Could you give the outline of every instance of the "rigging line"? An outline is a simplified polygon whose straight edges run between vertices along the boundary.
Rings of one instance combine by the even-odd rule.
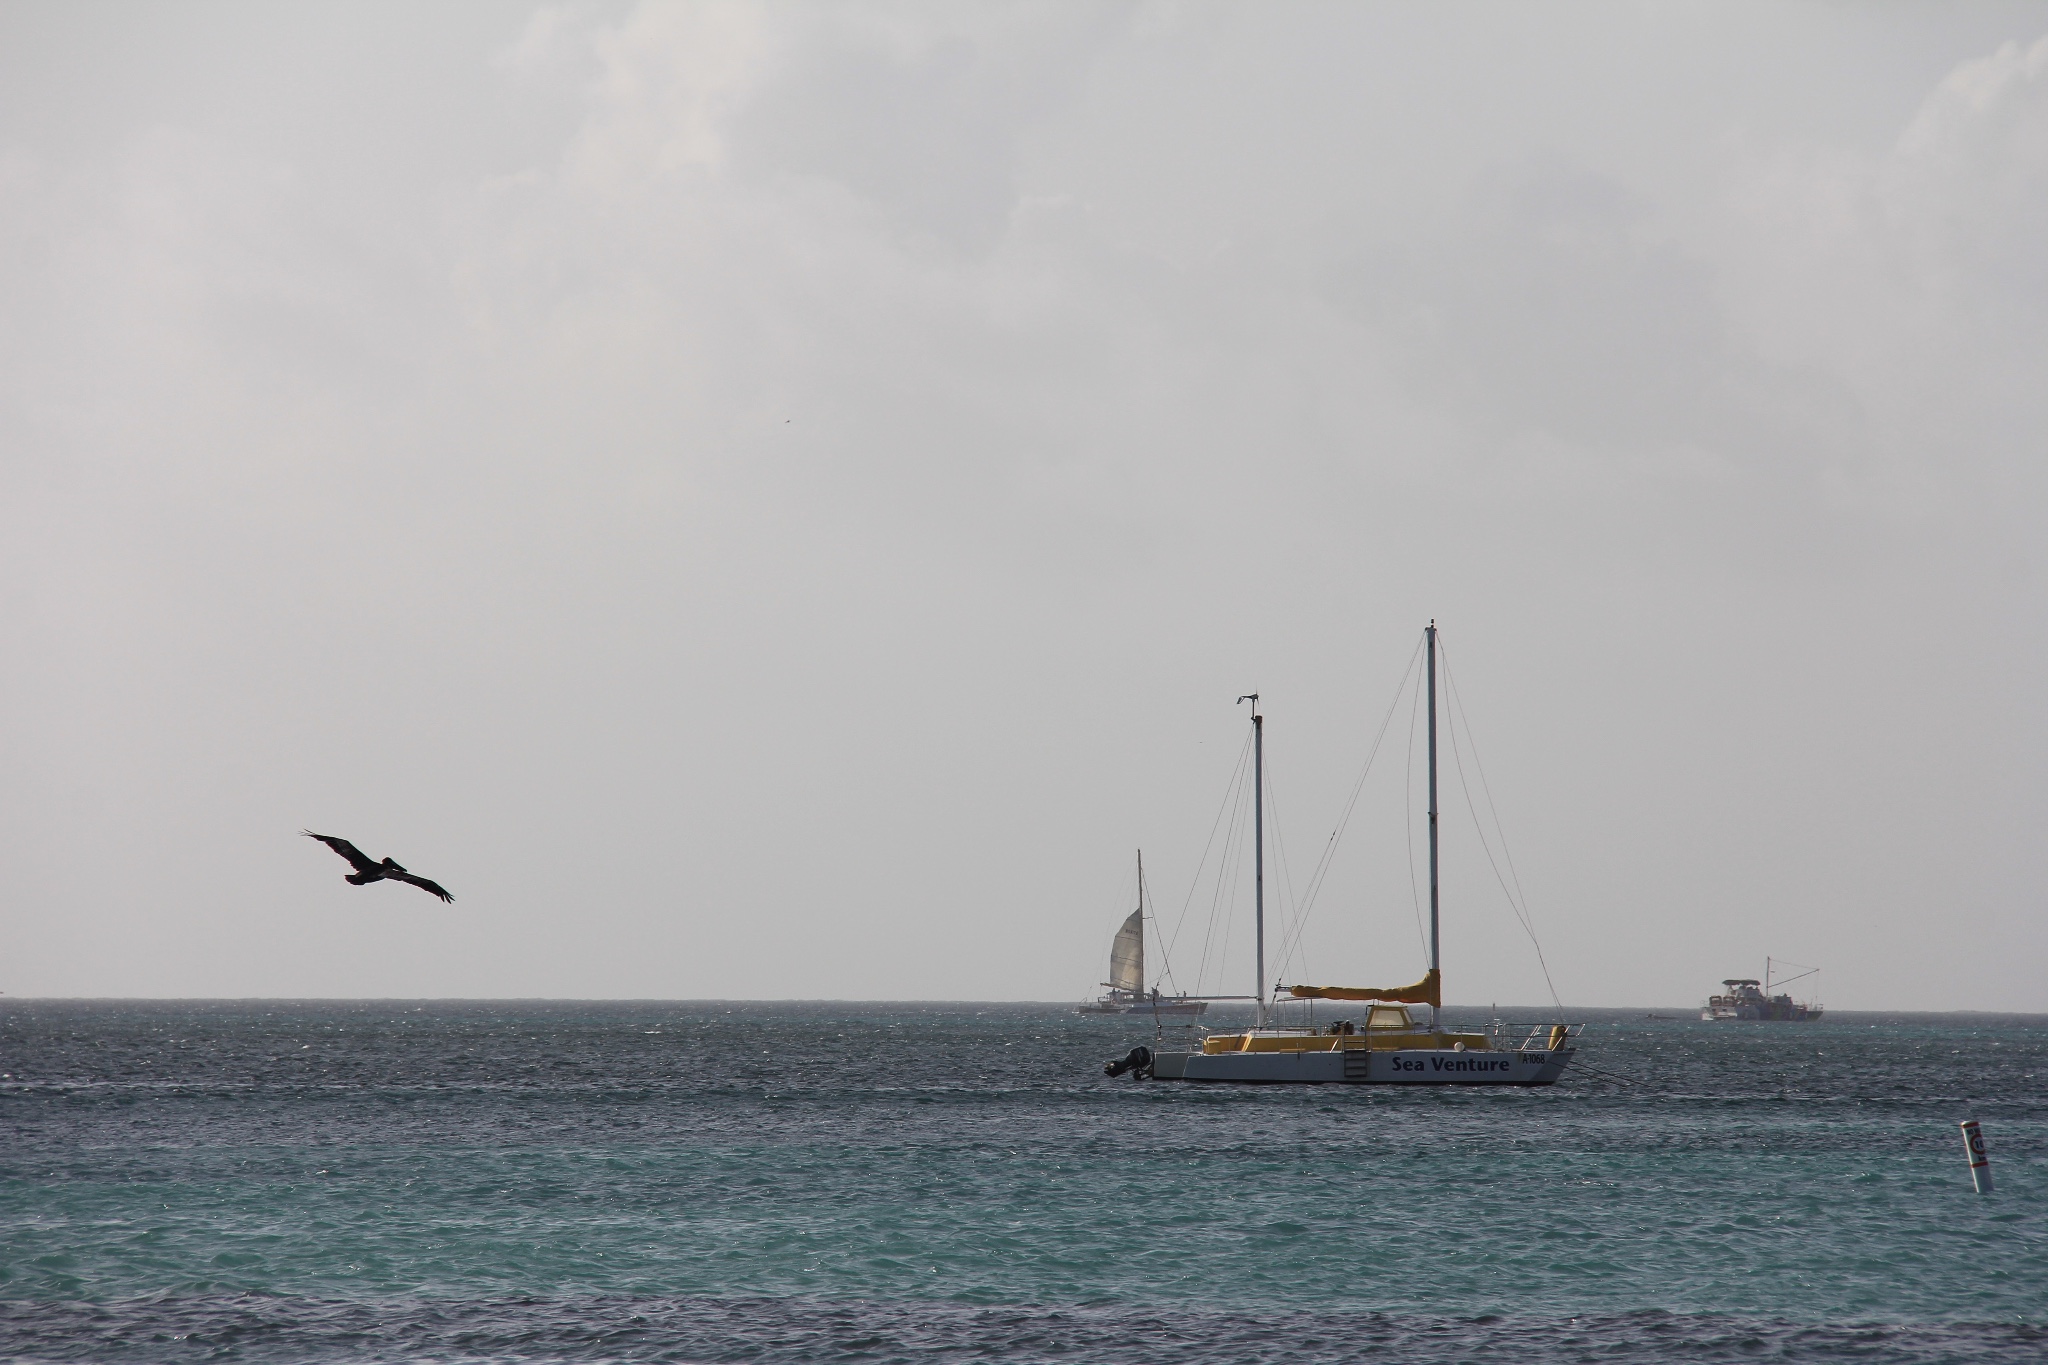
[[[1300,912],[1292,940],[1287,946],[1281,963],[1288,962],[1309,928],[1309,919],[1321,894],[1343,834],[1352,822],[1352,810],[1358,806],[1358,797],[1366,786],[1366,778],[1372,774],[1372,766],[1386,740],[1386,732],[1409,689],[1409,677],[1415,673],[1415,661],[1421,657],[1421,643],[1417,643],[1401,676],[1401,684],[1395,688],[1395,698],[1380,718],[1380,728],[1372,737],[1372,749],[1366,753],[1366,761],[1352,787],[1352,793],[1343,805],[1343,813],[1323,846],[1323,855],[1315,867],[1315,874],[1309,878],[1309,895]],[[1409,864],[1409,880],[1413,881],[1415,871],[1412,852]],[[1408,746],[1413,750],[1413,724],[1410,725],[1411,741]]]
[[[1170,957],[1170,946],[1161,941],[1161,951],[1160,974],[1156,980],[1164,982],[1170,991],[1179,993],[1177,982],[1172,971]],[[1148,881],[1140,863],[1137,874],[1139,908],[1142,912],[1148,900],[1147,893]],[[1158,918],[1155,911],[1150,917],[1156,929]]]
[[[1143,888],[1142,882],[1137,880],[1135,873],[1127,866],[1121,872],[1118,879],[1118,897],[1116,903],[1120,909],[1130,904],[1128,891],[1135,882],[1141,906],[1142,906]],[[1120,934],[1128,913],[1126,909],[1115,921],[1117,928],[1111,933],[1110,954],[1113,958],[1116,935]],[[1124,880],[1127,875],[1132,880]],[[1102,985],[1110,984],[1103,981]]]
[[[1502,856],[1508,867],[1510,879],[1514,882],[1514,895],[1510,898],[1518,916],[1536,948],[1540,960],[1544,957],[1533,928],[1533,915],[1529,910],[1526,892],[1519,880],[1519,875],[1490,791],[1490,784],[1484,772],[1482,759],[1469,722],[1469,713],[1463,706],[1462,696],[1456,689],[1447,649],[1441,649],[1441,636],[1440,649],[1445,661],[1446,690],[1448,698],[1454,705],[1458,716],[1462,718],[1465,738],[1474,751],[1475,765],[1481,779],[1482,793],[1486,798],[1493,821],[1495,835],[1501,846]],[[1463,783],[1464,777],[1461,768],[1460,777]],[[1469,807],[1470,798],[1468,789],[1467,798]]]
[[[1306,922],[1307,908],[1295,893],[1277,805],[1277,796],[1269,762],[1266,780],[1268,799],[1272,805],[1276,850],[1287,897],[1286,917],[1281,938],[1281,950],[1274,965],[1276,981],[1286,974],[1287,965],[1300,945]]]
[[[1404,781],[1403,803],[1406,837],[1405,848],[1411,887],[1411,901],[1424,967],[1429,963],[1428,937],[1424,927],[1419,896],[1419,885],[1416,871],[1414,845],[1414,757],[1416,733],[1422,704],[1422,686],[1418,683],[1413,692]]]
[[[1240,790],[1242,771],[1248,759],[1252,741],[1247,737],[1228,782],[1197,868],[1194,875],[1174,932],[1174,941],[1176,945],[1194,896],[1198,890],[1225,813]]]
[[[1273,804],[1275,837],[1282,877],[1286,884],[1288,925],[1282,939],[1282,951],[1275,968],[1275,982],[1285,973],[1287,965],[1303,949],[1303,938],[1317,888],[1311,884],[1306,900],[1296,894],[1291,871],[1291,864],[1285,847],[1283,829],[1277,808],[1277,792],[1268,763],[1267,784],[1268,797]]]
[[[1305,924],[1305,913],[1300,899],[1295,892],[1277,808],[1277,796],[1269,773],[1267,781],[1268,799],[1272,806],[1276,850],[1280,871],[1280,880],[1285,886],[1285,902],[1282,908],[1285,920],[1282,926],[1281,951],[1273,965],[1274,978],[1276,982],[1287,974],[1287,964],[1298,947]]]
[[[1493,837],[1500,843],[1502,859],[1507,865],[1513,890],[1509,895],[1511,905],[1533,939],[1533,917],[1528,909],[1528,900],[1506,839],[1483,767],[1483,763],[1461,695],[1456,688],[1448,657],[1448,650],[1444,650],[1447,699],[1452,703],[1447,709],[1447,719],[1454,724],[1462,720],[1464,740],[1474,751],[1475,769],[1481,778],[1481,793],[1487,801],[1493,824]],[[1476,808],[1472,808],[1469,786],[1465,786],[1468,809],[1477,822]],[[1461,761],[1461,753],[1456,750],[1457,734],[1453,729],[1454,761]],[[1490,850],[1482,828],[1482,844]],[[1461,785],[1467,781],[1460,766]],[[1503,883],[1504,894],[1509,890]]]
[[[1445,707],[1446,735],[1449,740],[1461,785],[1484,853],[1488,858],[1512,912],[1527,933],[1534,934],[1524,909],[1509,884],[1509,880],[1500,873],[1485,826],[1479,819],[1472,801],[1459,750],[1457,729],[1451,722],[1451,708]]]
[[[1442,648],[1441,635],[1439,641],[1445,664],[1446,688],[1463,727],[1465,739],[1474,752],[1475,768],[1480,776],[1482,793],[1486,799],[1503,858],[1507,865],[1519,903],[1515,908],[1535,952],[1561,1019],[1564,1011],[1547,966],[1547,960],[1533,925],[1533,914],[1529,909],[1526,891],[1519,879],[1519,873],[1490,789],[1490,782],[1484,771],[1483,762],[1461,694],[1457,689],[1447,648]],[[1465,793],[1469,809],[1472,802],[1468,787]],[[1460,780],[1462,785],[1465,777],[1460,769]],[[1476,810],[1472,815],[1477,822]],[[1454,759],[1456,754],[1454,733]]]
[[[1232,881],[1234,856],[1241,862],[1241,851],[1244,797],[1252,738],[1248,733],[1246,744],[1232,778],[1232,785],[1226,794],[1230,818],[1224,827],[1223,842],[1218,852],[1217,872],[1205,932],[1201,974],[1198,978],[1198,986],[1207,979],[1207,966],[1212,948],[1218,944],[1217,919],[1224,911],[1227,880]],[[1227,962],[1229,945],[1226,937],[1221,944],[1219,978]]]
[[[1276,890],[1283,884],[1287,900],[1285,907],[1289,923],[1295,925],[1294,936],[1298,939],[1301,916],[1294,913],[1300,902],[1295,896],[1277,804],[1277,793],[1272,774],[1272,762],[1265,764],[1265,785],[1267,798],[1271,805],[1280,875]],[[1276,965],[1284,971],[1286,957],[1284,953]],[[1283,947],[1287,940],[1283,933]]]
[[[1364,785],[1383,742],[1392,718],[1408,688],[1410,676],[1415,673],[1422,646],[1419,640],[1399,683],[1389,708],[1380,725],[1361,771],[1352,788],[1337,826],[1329,837],[1309,882],[1306,900],[1302,906],[1291,946],[1287,946],[1281,960],[1283,964],[1290,959],[1326,879],[1338,845],[1347,828]],[[1413,876],[1411,851],[1411,882]]]
[[[1483,825],[1478,816],[1468,780],[1463,772],[1458,735],[1459,728],[1452,719],[1455,714],[1462,713],[1462,704],[1446,707],[1446,726],[1463,794],[1488,862],[1516,917],[1530,939],[1555,1005],[1562,1016],[1563,1008],[1547,966],[1547,962],[1529,915],[1510,889],[1508,879],[1502,876]],[[1449,686],[1450,670],[1446,660],[1447,693],[1452,701],[1457,701],[1455,689]],[[1496,833],[1502,844],[1503,858],[1507,855],[1504,831],[1499,828],[1496,814]],[[1478,762],[1476,742],[1472,741],[1467,715],[1466,739],[1475,745],[1475,766]]]
[[[1817,967],[1803,969],[1799,974],[1789,977],[1779,977],[1775,979],[1774,986],[1783,986],[1804,979],[1809,976],[1817,974],[1821,969]],[[1798,967],[1805,967],[1805,965],[1778,959],[1786,965]]]
[[[1240,763],[1231,776],[1229,817],[1223,826],[1223,845],[1217,849],[1217,878],[1208,890],[1208,909],[1202,933],[1202,974],[1195,979],[1197,988],[1205,988],[1208,981],[1208,957],[1220,946],[1217,942],[1217,917],[1225,883],[1231,875],[1231,860],[1237,848],[1237,829],[1243,820],[1243,795],[1245,791],[1245,765]],[[1229,950],[1229,943],[1223,943],[1224,950]]]
[[[1116,897],[1113,903],[1121,907],[1128,904],[1127,890],[1131,884],[1124,880],[1124,874],[1130,872],[1128,867],[1118,874]],[[1105,952],[1098,952],[1097,962],[1108,961],[1114,954],[1114,944],[1116,931],[1112,931]],[[1121,916],[1116,922],[1120,927],[1123,922]],[[1108,983],[1096,983],[1101,986]]]
[[[1513,913],[1536,949],[1541,963],[1542,951],[1526,911],[1516,899],[1507,879],[1501,873],[1485,828],[1478,816],[1472,798],[1468,781],[1463,771],[1456,726],[1450,723],[1451,709],[1446,707],[1446,727],[1463,793],[1484,853]],[[1548,977],[1546,964],[1545,969],[1546,981]]]
[[[1211,910],[1209,942],[1219,943],[1217,985],[1219,991],[1228,979],[1228,964],[1245,865],[1245,846],[1257,827],[1246,797],[1253,785],[1252,771],[1245,769],[1242,774],[1218,872]],[[1216,928],[1218,915],[1223,920],[1220,935]]]
[[[1444,659],[1447,690],[1464,719],[1466,738],[1474,751],[1475,765],[1481,779],[1482,793],[1486,798],[1503,854],[1520,901],[1523,914],[1527,916],[1527,898],[1509,847],[1490,790],[1490,784],[1484,772],[1483,761],[1469,723],[1469,715],[1456,688],[1447,649],[1442,646],[1441,633],[1439,631],[1439,647]]]
[[[1245,763],[1251,740],[1247,737],[1238,757],[1237,764],[1228,783],[1195,873],[1167,950],[1170,955],[1182,929],[1194,895],[1198,888],[1223,815],[1239,785],[1239,772]],[[1200,988],[1200,975],[1198,970],[1197,992]]]
[[[1389,727],[1391,719],[1408,687],[1408,678],[1415,673],[1422,646],[1418,643],[1380,725],[1359,776],[1355,781],[1338,825],[1328,840],[1310,885],[1308,908],[1312,908],[1326,878],[1338,844],[1345,830]]]

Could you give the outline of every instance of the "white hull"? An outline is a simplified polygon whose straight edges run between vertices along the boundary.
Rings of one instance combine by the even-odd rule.
[[[1245,1083],[1460,1085],[1540,1086],[1555,1083],[1575,1054],[1575,1047],[1552,1050],[1454,1049],[1342,1050],[1202,1053],[1196,1052],[1154,1052],[1151,1072],[1156,1079]]]

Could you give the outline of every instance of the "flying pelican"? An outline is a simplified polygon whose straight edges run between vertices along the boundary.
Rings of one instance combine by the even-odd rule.
[[[419,887],[447,902],[453,902],[453,896],[432,880],[411,873],[388,856],[379,863],[370,859],[346,839],[314,833],[303,829],[301,834],[321,841],[349,862],[355,870],[354,874],[345,876],[346,881],[357,886],[388,879],[405,882]]]

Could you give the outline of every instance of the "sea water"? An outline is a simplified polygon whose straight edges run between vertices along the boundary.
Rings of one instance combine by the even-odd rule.
[[[1070,1006],[531,1002],[7,1002],[0,1016],[0,1359],[111,1361],[1466,1361],[1688,1360],[2040,1361],[2048,1350],[2048,1018],[1833,1014],[1817,1024],[1737,1024],[1592,1011],[1579,1063],[1554,1088],[1216,1087],[1104,1078],[1101,1062],[1153,1037],[1150,1021],[1077,1016]],[[1974,1195],[1957,1124],[1982,1120],[1998,1189]]]

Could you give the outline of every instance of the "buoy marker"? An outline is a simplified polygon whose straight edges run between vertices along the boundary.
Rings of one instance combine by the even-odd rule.
[[[1976,1193],[1983,1195],[1991,1193],[1993,1186],[1986,1149],[1979,1121],[1972,1119],[1961,1121],[1961,1127],[1972,1178]]]

